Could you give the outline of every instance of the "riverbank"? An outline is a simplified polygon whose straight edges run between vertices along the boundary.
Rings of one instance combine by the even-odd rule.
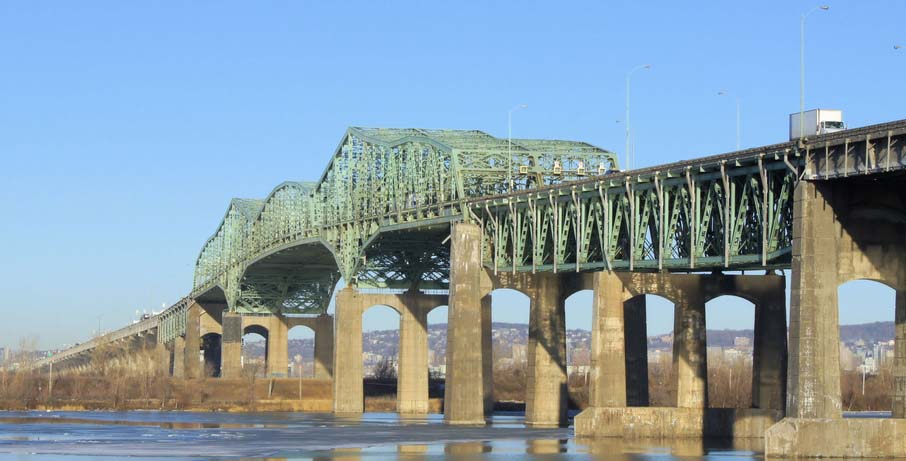
[[[174,410],[206,412],[332,412],[333,388],[332,380],[286,378],[243,378],[239,379],[207,378],[188,380],[176,378],[150,377],[139,378],[74,376],[54,377],[52,389],[45,377],[21,376],[7,384],[0,394],[0,410],[21,411],[29,410],[80,411]],[[396,388],[385,383],[365,383],[364,411],[373,412],[396,412]],[[441,413],[443,409],[442,399],[435,393],[429,401],[429,412]]]

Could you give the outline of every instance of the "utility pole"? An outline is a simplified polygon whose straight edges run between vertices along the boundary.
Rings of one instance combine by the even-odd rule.
[[[830,7],[827,5],[822,5],[813,8],[801,16],[800,27],[800,111],[799,115],[800,139],[804,137],[804,117],[805,97],[805,30],[806,18],[812,13],[818,10],[827,11]]]
[[[53,384],[53,361],[50,361],[49,366],[48,390],[48,404],[51,404],[52,400]]]
[[[630,152],[632,148],[631,145],[630,105],[631,101],[631,78],[633,73],[641,69],[651,69],[651,64],[645,64],[637,66],[629,71],[626,76],[626,94],[625,115],[626,157],[626,164],[625,169],[627,170],[631,169],[631,160],[632,158]]]

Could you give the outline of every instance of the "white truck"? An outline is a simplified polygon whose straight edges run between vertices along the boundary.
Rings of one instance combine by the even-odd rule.
[[[795,140],[804,137],[809,137],[846,130],[843,120],[841,110],[817,109],[802,112],[802,118],[804,122],[800,127],[800,112],[790,114],[789,133],[789,140]]]

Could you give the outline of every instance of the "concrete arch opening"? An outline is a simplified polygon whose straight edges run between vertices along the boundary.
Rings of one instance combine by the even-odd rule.
[[[677,380],[675,339],[676,331],[676,308],[673,300],[651,293],[634,297],[624,302],[624,311],[627,376],[627,406],[677,407],[676,384]],[[639,390],[647,390],[647,396],[643,392],[633,391],[633,387]],[[640,337],[644,337],[644,343]]]
[[[241,364],[242,370],[242,374],[245,376],[266,377],[268,366],[269,333],[267,329],[259,325],[251,325],[243,328],[242,333],[242,360]]]
[[[838,315],[840,342],[840,390],[842,411],[891,411],[894,418],[905,418],[906,396],[897,392],[897,381],[906,382],[906,370],[896,366],[898,347],[902,349],[902,342],[906,334],[906,303],[893,287],[883,282],[866,279],[857,279],[838,285]],[[891,322],[891,312],[895,312],[893,324]],[[906,389],[901,388],[901,392],[906,393]]]
[[[531,301],[528,295],[518,290],[507,288],[500,288],[490,292],[483,303],[482,309],[490,311],[491,324],[492,382],[491,408],[485,411],[496,409],[525,411],[528,386],[529,362],[529,328]]]
[[[400,328],[401,314],[397,309],[388,305],[379,304],[366,307],[361,315],[362,329],[362,341],[363,385],[365,404],[365,411],[376,411],[381,412],[396,411],[399,385],[400,359]]]
[[[220,377],[222,364],[222,335],[218,333],[207,333],[201,337],[201,348],[203,360],[203,376],[208,377]]]
[[[316,332],[312,327],[305,325],[296,325],[289,328],[287,333],[288,341],[288,353],[289,365],[288,376],[300,378],[314,378],[316,375],[316,361],[315,352]]]
[[[710,300],[705,304],[706,318],[715,325],[721,328],[706,328],[708,380],[708,396],[710,406],[718,408],[751,408],[752,404],[755,310],[755,303],[739,296],[731,295],[722,295]]]
[[[447,325],[449,312],[447,304],[433,307],[427,314],[428,381],[428,392],[429,400],[438,399],[443,399],[446,374],[447,336]]]
[[[591,288],[575,292],[565,299],[566,359],[567,389],[569,397],[569,409],[573,411],[585,409],[589,404],[589,393],[592,376],[591,372],[591,333],[593,318],[593,308],[594,292]]]

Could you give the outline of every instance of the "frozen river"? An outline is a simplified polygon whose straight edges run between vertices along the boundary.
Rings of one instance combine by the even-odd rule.
[[[357,418],[339,417],[327,414],[281,413],[238,414],[216,413],[150,412],[0,412],[0,460],[70,460],[134,458],[140,460],[276,459],[307,460],[374,460],[393,459],[416,460],[528,459],[563,460],[597,459],[606,460],[726,459],[741,460],[761,458],[759,446],[744,446],[718,441],[689,441],[671,444],[575,440],[570,429],[528,429],[523,426],[521,415],[496,415],[488,427],[451,427],[443,424],[441,414],[419,419],[404,419],[395,414],[367,414]]]

